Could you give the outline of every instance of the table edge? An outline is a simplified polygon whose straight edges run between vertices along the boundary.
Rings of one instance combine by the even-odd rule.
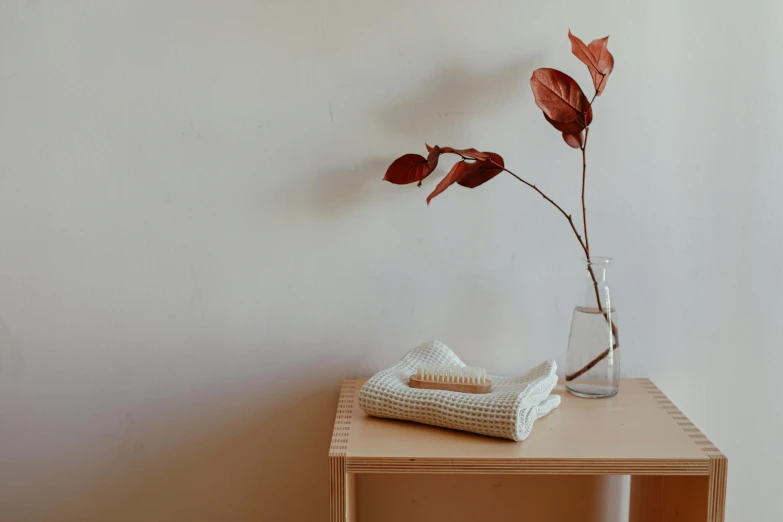
[[[545,458],[511,459],[476,458],[464,459],[347,456],[353,415],[358,406],[358,394],[360,386],[366,379],[348,378],[343,381],[338,402],[329,453],[329,458],[335,460],[345,472],[358,473],[449,473],[480,474],[484,473],[501,474],[616,474],[685,475],[711,475],[726,468],[728,459],[674,403],[648,378],[626,379],[638,381],[640,385],[705,453],[704,459],[587,459],[571,458],[559,459]]]

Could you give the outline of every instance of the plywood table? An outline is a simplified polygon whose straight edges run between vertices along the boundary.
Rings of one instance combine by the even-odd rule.
[[[546,417],[538,420],[526,442],[515,442],[399,421],[367,417],[358,406],[358,393],[365,379],[347,379],[342,386],[330,449],[331,522],[357,521],[357,478],[372,474],[406,474],[410,480],[419,480],[415,494],[399,489],[396,503],[384,507],[385,516],[372,517],[377,519],[438,520],[431,512],[441,508],[427,505],[423,499],[428,489],[447,488],[445,495],[461,495],[472,490],[437,481],[436,475],[492,475],[500,478],[532,480],[541,485],[542,491],[519,507],[520,513],[535,514],[548,522],[563,520],[601,520],[600,502],[590,502],[585,497],[585,481],[609,475],[631,475],[630,522],[696,521],[723,522],[728,460],[693,423],[648,379],[623,379],[619,394],[612,398],[596,400],[576,398],[565,392],[562,383],[554,391],[562,396],[562,404]],[[485,520],[505,518],[493,516],[493,505],[485,505],[480,508]],[[445,510],[443,520],[462,519],[454,514],[447,516]],[[521,516],[517,520],[540,520]]]

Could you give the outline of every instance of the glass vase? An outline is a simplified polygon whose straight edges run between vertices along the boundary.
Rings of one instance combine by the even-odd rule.
[[[573,312],[567,352],[566,371],[566,387],[569,392],[577,396],[587,398],[603,398],[615,395],[619,389],[620,367],[616,304],[613,300],[608,280],[608,268],[612,260],[605,257],[593,257],[583,260],[584,276],[577,302]]]

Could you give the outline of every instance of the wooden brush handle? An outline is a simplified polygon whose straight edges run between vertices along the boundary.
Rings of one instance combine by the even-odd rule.
[[[414,375],[409,378],[409,386],[413,388],[425,389],[442,390],[474,394],[485,394],[491,392],[492,382],[488,380],[481,384],[461,383],[448,383],[436,381],[420,380]]]

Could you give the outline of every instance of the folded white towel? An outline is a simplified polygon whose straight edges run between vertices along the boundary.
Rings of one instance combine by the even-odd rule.
[[[469,394],[440,390],[415,389],[408,386],[408,379],[423,364],[466,366],[453,351],[438,340],[422,344],[408,352],[398,364],[375,375],[362,386],[359,397],[359,405],[365,413],[372,416],[412,421],[519,441],[524,440],[530,434],[535,420],[546,415],[560,404],[560,395],[549,395],[557,382],[555,361],[545,361],[519,377],[487,376],[492,382],[492,392],[487,394]]]

